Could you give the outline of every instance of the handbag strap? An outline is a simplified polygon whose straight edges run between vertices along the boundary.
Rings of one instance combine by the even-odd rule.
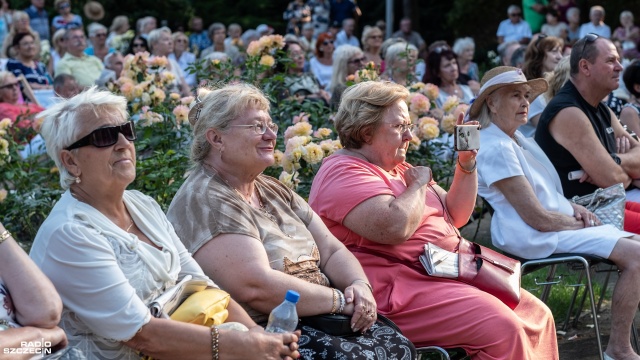
[[[371,255],[383,258],[393,263],[401,264],[406,266],[420,273],[426,272],[423,266],[418,262],[414,262],[400,259],[390,255],[368,248],[357,246],[347,246],[347,249],[354,253],[362,253]]]

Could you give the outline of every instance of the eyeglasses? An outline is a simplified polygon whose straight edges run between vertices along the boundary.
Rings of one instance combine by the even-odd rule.
[[[381,35],[373,35],[368,37],[371,39],[381,39],[384,37]]]
[[[18,82],[14,82],[14,83],[7,84],[0,86],[0,89],[7,89],[17,87],[19,87],[19,83]]]
[[[93,37],[107,37],[107,34],[105,33],[98,33],[93,35],[95,36]]]
[[[66,3],[62,4],[61,3],[58,7],[58,9],[61,9],[70,8],[70,4]]]
[[[133,45],[131,46],[136,47],[143,47],[146,45],[143,43],[133,43]]]
[[[351,64],[362,63],[366,61],[366,58],[365,57],[361,57],[356,59],[350,60],[347,62]]]
[[[335,42],[332,40],[326,40],[322,43],[325,45],[333,44]]]
[[[134,125],[132,121],[129,121],[121,125],[99,128],[91,132],[91,133],[65,148],[65,150],[71,150],[85,146],[92,145],[99,148],[108,147],[116,144],[119,138],[121,132],[128,141],[135,141],[137,138]]]
[[[178,43],[186,43],[189,41],[186,39],[176,39],[175,42]]]
[[[31,41],[33,42],[22,42],[18,44],[20,45],[18,46],[25,47],[35,46],[35,42]]]
[[[521,13],[512,13],[508,15],[511,17],[519,17],[523,14]]]
[[[599,36],[599,35],[592,33],[590,33],[584,36],[584,38],[585,40],[582,45],[581,49],[579,53],[578,59],[582,59],[584,54],[584,52],[588,43],[594,43]]]
[[[548,36],[545,34],[539,34],[534,44],[534,47],[538,48],[538,45],[542,39],[546,38]]]
[[[260,122],[255,124],[249,125],[230,125],[230,127],[252,127],[254,130],[256,134],[261,135],[265,134],[268,127],[273,133],[277,134],[278,130],[278,125],[275,123],[271,123],[267,124],[263,122]]]
[[[396,129],[400,131],[401,134],[406,132],[408,129],[410,132],[414,129],[415,125],[416,124],[409,123],[411,124],[406,124],[402,123],[400,124],[389,124],[391,127]]]

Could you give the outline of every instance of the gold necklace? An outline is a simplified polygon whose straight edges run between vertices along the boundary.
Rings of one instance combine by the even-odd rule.
[[[133,218],[129,215],[130,219],[130,223],[128,226],[125,230],[125,232],[129,232],[132,227],[133,227],[134,223],[134,222]],[[74,197],[76,200],[87,203],[81,199],[75,192],[70,189],[70,192],[73,198]]]
[[[128,232],[129,232],[133,225],[134,225],[134,221],[132,217],[129,218],[131,218],[131,222],[129,226],[127,227],[125,231]]]

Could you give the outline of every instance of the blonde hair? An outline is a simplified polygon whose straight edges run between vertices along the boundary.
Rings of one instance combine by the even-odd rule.
[[[247,109],[252,109],[263,110],[268,112],[270,108],[270,103],[261,90],[252,85],[244,83],[236,83],[238,84],[227,85],[221,88],[212,90],[205,88],[198,89],[198,96],[189,113],[189,122],[191,123],[193,131],[193,139],[190,156],[192,161],[197,164],[201,164],[211,151],[211,146],[206,137],[207,130],[211,129],[226,130],[231,122],[243,115]]]
[[[566,82],[570,77],[570,57],[565,55],[558,63],[553,71],[546,74],[545,78],[549,84],[548,90],[544,93],[545,100],[549,101],[553,98]]]
[[[172,36],[172,32],[169,28],[165,26],[165,27],[158,28],[151,31],[148,36],[148,44],[152,53],[153,53],[154,48],[153,50],[155,44],[159,41],[162,34],[165,33],[169,35],[170,37]]]
[[[117,32],[122,30],[125,26],[129,24],[129,20],[127,16],[121,15],[119,15],[114,18],[111,25],[109,29],[110,32]]]
[[[339,108],[334,120],[335,126],[342,144],[345,148],[352,149],[359,149],[365,141],[365,136],[368,131],[375,130],[383,121],[389,107],[399,100],[405,101],[409,95],[409,91],[403,86],[387,81],[367,81],[349,87],[344,91]]]
[[[347,74],[348,68],[348,63],[350,58],[358,54],[363,55],[362,50],[355,46],[346,44],[339,47],[334,53],[333,70],[331,81],[330,92],[334,91],[338,85],[346,85],[346,77],[351,74]]]
[[[66,190],[75,181],[75,177],[69,173],[62,163],[60,154],[64,148],[70,146],[73,142],[78,140],[77,126],[86,119],[87,112],[92,112],[97,117],[106,114],[113,114],[120,117],[125,121],[128,117],[126,107],[128,102],[124,97],[115,95],[108,91],[99,91],[95,85],[87,90],[67,100],[60,101],[37,116],[44,119],[41,128],[40,133],[45,141],[47,152],[59,170],[60,182],[62,188]]]
[[[364,28],[361,39],[362,48],[364,51],[368,51],[368,47],[367,42],[368,38],[378,33],[383,36],[383,32],[379,28],[375,26],[370,26],[368,25],[364,27]]]
[[[385,69],[384,74],[391,78],[392,78],[394,69],[394,63],[403,56],[408,57],[409,52],[414,51],[417,55],[418,49],[414,45],[404,42],[400,42],[390,46],[386,51],[384,56],[385,64]]]

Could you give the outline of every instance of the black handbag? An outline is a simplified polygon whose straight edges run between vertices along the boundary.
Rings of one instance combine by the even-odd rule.
[[[354,332],[351,328],[351,318],[352,317],[340,314],[323,314],[319,315],[304,317],[300,318],[300,326],[307,326],[323,332],[330,335],[342,337],[357,336],[361,334],[357,332]]]

